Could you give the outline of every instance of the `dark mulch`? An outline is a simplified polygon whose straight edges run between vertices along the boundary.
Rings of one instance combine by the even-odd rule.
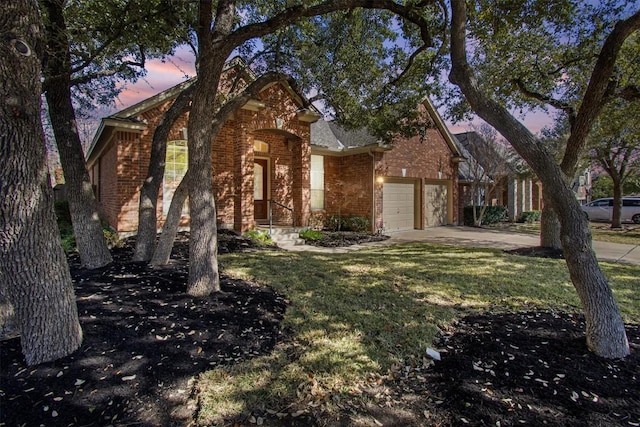
[[[230,364],[268,352],[282,337],[280,323],[287,305],[287,300],[270,289],[250,282],[221,277],[222,292],[207,298],[194,298],[186,294],[188,243],[184,234],[174,249],[172,267],[152,270],[143,264],[131,262],[132,242],[113,250],[114,263],[107,267],[92,271],[79,269],[73,257],[70,261],[84,337],[82,348],[70,356],[30,368],[25,365],[18,338],[2,342],[0,361],[0,425],[15,426],[55,425],[63,426],[142,425],[154,426],[185,425],[192,419],[195,407],[191,399],[193,378],[210,367]],[[223,232],[220,236],[220,251],[257,250],[251,240]]]
[[[31,367],[24,366],[18,338],[2,342],[0,364],[0,425],[45,425],[62,426],[138,425],[147,426],[189,425],[197,408],[192,400],[193,378],[212,366],[226,365],[267,352],[284,337],[279,324],[287,305],[285,297],[259,285],[222,276],[222,293],[198,300],[184,294],[187,275],[186,264],[187,245],[185,235],[174,250],[175,261],[171,268],[154,270],[129,261],[131,246],[114,250],[115,264],[99,271],[87,272],[71,263],[85,339],[79,352],[54,362]],[[633,354],[626,359],[611,361],[596,357],[587,350],[584,339],[584,321],[580,315],[560,312],[534,312],[530,313],[480,314],[463,318],[433,344],[442,354],[439,362],[420,355],[391,370],[388,375],[368,378],[369,385],[353,395],[366,395],[366,399],[342,400],[339,404],[345,411],[338,417],[318,411],[285,422],[265,414],[264,425],[510,426],[519,425],[584,426],[640,426],[640,326],[627,325]],[[221,234],[221,252],[261,249],[250,242],[230,233]],[[234,420],[230,425],[250,425],[251,418]]]
[[[564,257],[562,249],[557,249],[546,247],[536,246],[531,247],[526,247],[513,249],[503,251],[509,254],[525,256],[538,257],[542,258],[563,259]]]
[[[354,232],[337,232],[323,231],[321,239],[308,239],[304,242],[309,245],[325,247],[342,247],[365,243],[376,242],[383,241],[389,239],[389,236],[384,235]]]

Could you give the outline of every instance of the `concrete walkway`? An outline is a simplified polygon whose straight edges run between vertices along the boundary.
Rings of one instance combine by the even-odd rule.
[[[539,237],[535,235],[459,226],[444,226],[421,230],[417,230],[389,233],[390,239],[382,242],[368,243],[341,248],[324,248],[305,245],[291,246],[287,245],[284,249],[298,251],[305,251],[323,253],[344,253],[369,247],[412,242],[428,242],[460,246],[503,249],[514,249],[524,247],[530,247],[539,245]],[[640,242],[635,245],[594,241],[594,249],[599,260],[640,265]]]

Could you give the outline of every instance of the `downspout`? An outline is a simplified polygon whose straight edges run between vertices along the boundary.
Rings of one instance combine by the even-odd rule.
[[[374,235],[376,233],[375,200],[375,188],[376,184],[375,167],[375,156],[372,151],[372,148],[370,147],[367,153],[371,156],[372,160],[372,197],[371,202],[372,200],[371,213],[371,230]]]

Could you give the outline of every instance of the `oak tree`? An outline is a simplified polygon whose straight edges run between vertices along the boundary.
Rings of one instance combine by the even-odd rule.
[[[0,64],[0,79],[3,83],[0,89],[0,219],[0,295],[13,306],[22,348],[27,364],[32,365],[57,359],[75,351],[82,343],[82,331],[79,323],[72,281],[64,252],[61,246],[53,208],[53,191],[50,185],[46,158],[44,136],[40,117],[41,75],[41,59],[44,48],[44,30],[35,2],[28,0],[17,0],[4,4],[0,11],[0,30],[5,36],[0,42],[0,52],[3,59]]]

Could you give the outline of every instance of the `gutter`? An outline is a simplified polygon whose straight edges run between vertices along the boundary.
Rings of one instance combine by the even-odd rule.
[[[375,211],[376,213],[375,192],[376,181],[375,170],[375,155],[371,146],[367,152],[371,156],[372,160],[372,197],[371,202],[372,200],[371,213],[371,230],[375,235],[376,229],[376,222]]]

